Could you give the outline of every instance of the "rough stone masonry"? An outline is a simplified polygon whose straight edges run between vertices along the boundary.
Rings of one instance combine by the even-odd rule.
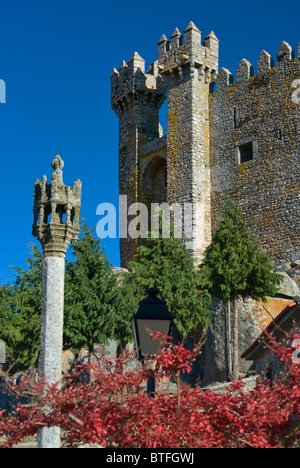
[[[246,59],[242,59],[237,69],[235,82],[230,71],[224,68],[218,71],[219,51],[219,41],[213,31],[202,41],[201,32],[192,21],[183,34],[176,28],[170,39],[163,35],[158,43],[158,58],[145,73],[145,61],[136,51],[127,65],[124,60],[119,70],[114,69],[111,76],[112,90],[112,107],[119,118],[119,194],[128,196],[128,205],[138,202],[192,203],[200,207],[192,216],[192,240],[189,245],[196,263],[200,261],[205,248],[210,243],[212,231],[216,228],[224,194],[230,195],[242,209],[245,218],[252,233],[257,236],[264,251],[274,258],[275,263],[290,262],[300,258],[299,207],[299,167],[300,145],[299,123],[300,107],[299,100],[292,99],[295,84],[300,77],[299,45],[297,59],[291,46],[284,41],[279,47],[276,67],[273,58],[264,50],[258,58],[256,76],[253,67]],[[139,239],[121,239],[121,262],[123,268],[133,258]],[[163,135],[160,123],[160,108],[167,98],[167,132]]]
[[[176,27],[169,41],[164,34],[159,41],[157,60],[146,69],[144,60],[136,51],[128,63],[123,61],[121,67],[113,70],[111,77],[111,105],[119,119],[119,193],[127,196],[128,205],[141,201],[148,206],[152,203],[189,203],[196,207],[191,216],[192,237],[188,244],[196,266],[200,263],[206,247],[210,244],[212,233],[217,227],[225,195],[229,195],[240,207],[250,230],[265,253],[269,255],[279,270],[284,271],[299,284],[300,278],[300,223],[299,182],[300,136],[299,127],[300,105],[300,43],[296,55],[291,46],[283,41],[279,47],[276,64],[270,54],[263,50],[257,60],[256,72],[249,61],[243,58],[237,68],[235,81],[232,73],[225,68],[219,69],[219,41],[213,31],[202,40],[202,32],[191,22],[182,34]],[[204,375],[207,384],[225,378],[226,358],[226,337],[224,333],[224,319],[226,312],[220,303],[214,306],[213,322],[208,334]],[[240,303],[240,352],[256,338],[260,324],[257,319],[256,305]],[[126,268],[133,257],[141,239],[120,238],[121,266]],[[161,124],[161,106],[167,100],[167,130],[163,132]]]

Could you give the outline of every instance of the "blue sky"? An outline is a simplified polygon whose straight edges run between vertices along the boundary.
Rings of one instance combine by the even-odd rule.
[[[178,1],[166,2],[153,0],[149,2],[133,1],[63,0],[0,0],[0,78],[6,82],[6,104],[0,104],[0,152],[1,162],[0,175],[1,227],[0,278],[3,283],[14,279],[10,264],[26,268],[26,258],[30,257],[29,243],[35,241],[31,234],[34,181],[46,174],[49,179],[52,172],[51,163],[57,153],[65,160],[64,181],[69,186],[79,177],[83,183],[82,214],[90,228],[97,225],[96,207],[103,202],[118,204],[118,119],[111,109],[110,98],[110,77],[113,67],[119,68],[123,60],[128,61],[136,50],[146,61],[146,68],[157,59],[157,43],[163,33],[169,38],[177,26],[182,33],[192,19],[205,38],[213,29],[220,42],[220,67],[224,66],[234,74],[240,60],[247,58],[255,68],[260,52],[264,49],[275,58],[282,40],[288,41],[295,51],[300,40],[299,29],[300,6],[298,0],[282,2],[277,1],[225,2]],[[118,239],[107,239],[102,243],[111,262],[119,266]]]

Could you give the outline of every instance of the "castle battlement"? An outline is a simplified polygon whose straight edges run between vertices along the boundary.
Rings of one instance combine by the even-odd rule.
[[[263,249],[278,263],[288,261],[300,252],[299,222],[300,216],[299,192],[300,110],[300,43],[297,58],[291,46],[283,40],[278,50],[276,63],[270,54],[263,50],[258,58],[256,71],[248,60],[242,58],[236,70],[236,78],[226,67],[218,71],[219,53],[219,41],[213,31],[202,40],[202,33],[191,21],[182,34],[177,27],[169,39],[163,34],[158,44],[158,59],[146,70],[145,61],[136,51],[127,63],[123,61],[119,69],[114,69],[111,76],[112,90],[112,106],[119,118],[119,178],[120,194],[128,195],[128,203],[190,203],[199,208],[192,216],[192,239],[188,244],[195,262],[200,262],[204,251],[211,240],[212,232],[216,229],[224,195],[229,195],[240,207],[251,231],[258,239]],[[121,240],[121,261],[124,268],[133,257],[139,239]],[[162,138],[159,109],[167,98],[167,134]],[[216,92],[212,86],[216,81]]]
[[[256,71],[250,62],[244,58],[238,65],[235,78],[227,68],[218,69],[219,53],[219,41],[212,31],[202,42],[200,30],[191,22],[182,34],[177,27],[169,39],[164,34],[158,43],[158,58],[146,71],[144,59],[136,52],[128,63],[123,62],[119,70],[114,69],[112,75],[112,106],[119,118],[119,194],[127,196],[128,212],[130,205],[141,202],[149,208],[152,203],[192,207],[188,217],[189,236],[185,231],[185,218],[182,236],[196,265],[201,263],[206,247],[210,244],[213,232],[217,229],[225,196],[229,196],[239,207],[250,231],[264,252],[270,256],[275,266],[288,272],[290,267],[300,261],[300,205],[299,201],[300,159],[300,44],[297,59],[291,46],[286,42],[282,42],[278,51],[276,63],[268,52],[263,50],[258,58]],[[222,307],[216,306],[214,324],[211,335],[212,342],[207,341],[205,377],[208,381],[222,380],[227,372],[226,343],[228,339],[226,313]],[[240,307],[240,344],[245,350],[255,337],[257,323],[255,310],[246,310],[244,302]],[[121,266],[126,268],[143,240],[125,235],[120,241]],[[159,107],[167,98],[167,131],[163,137],[161,132]],[[132,221],[138,231],[138,216]]]
[[[114,68],[111,75],[111,95],[112,107],[118,116],[131,105],[138,102],[148,104],[160,108],[165,98],[165,91],[158,77],[157,61],[151,65],[147,73],[145,73],[145,61],[136,51],[127,64],[124,59],[118,71]]]
[[[225,68],[222,68],[219,73],[217,80],[217,90],[223,90],[228,86],[237,83],[247,83],[251,85],[258,85],[261,79],[261,85],[266,84],[268,78],[272,78],[273,74],[278,70],[282,76],[287,77],[291,75],[292,67],[292,62],[295,60],[299,61],[300,57],[300,43],[298,46],[298,58],[295,58],[295,53],[292,47],[287,42],[283,41],[277,54],[277,65],[275,66],[274,60],[270,54],[264,50],[260,54],[257,64],[257,74],[254,76],[254,68],[248,60],[244,59],[241,60],[236,71],[236,81],[234,81],[234,77],[232,73]]]
[[[143,93],[143,100],[160,107],[163,103],[166,90],[169,86],[168,80],[177,81],[193,78],[203,82],[207,84],[215,81],[218,74],[219,46],[219,41],[213,31],[204,39],[204,46],[201,42],[201,32],[192,21],[182,35],[177,27],[168,41],[164,34],[158,43],[158,60],[151,64],[145,73],[145,61],[136,51],[127,64],[124,60],[118,70],[114,68],[111,75],[112,102],[112,106],[118,117],[123,110],[128,108],[128,102],[134,95],[136,100]]]
[[[183,36],[177,27],[170,38],[169,42],[164,34],[158,43],[158,67],[161,74],[171,74],[177,72],[181,76],[183,67],[190,67],[190,76],[195,77],[206,82],[215,81],[218,71],[219,47],[219,41],[213,31],[204,39],[204,46],[201,42],[201,36],[202,32],[197,28],[193,22],[190,22]]]
[[[206,65],[210,66],[211,70],[217,72],[218,67],[219,41],[213,31],[204,39],[204,46],[201,42],[201,36],[202,32],[197,28],[193,22],[190,22],[188,26],[184,31],[184,35],[182,35],[177,27],[170,38],[169,42],[165,35],[163,35],[158,44],[158,63],[162,71],[167,67],[179,65],[177,63],[186,64],[193,60],[195,66],[202,67]]]

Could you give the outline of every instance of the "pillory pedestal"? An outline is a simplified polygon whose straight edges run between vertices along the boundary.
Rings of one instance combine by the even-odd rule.
[[[79,232],[79,215],[81,204],[81,183],[78,179],[74,184],[72,190],[63,184],[62,173],[64,163],[58,154],[52,164],[54,170],[51,183],[47,185],[47,179],[44,175],[41,181],[37,180],[35,184],[34,199],[34,220],[32,232],[34,236],[38,238],[43,248],[42,306],[39,372],[41,378],[46,377],[47,385],[52,385],[60,382],[62,373],[63,316],[64,312],[64,285],[65,257],[68,246],[72,241],[77,239]],[[44,428],[38,432],[38,448],[60,448],[60,429],[56,427]]]

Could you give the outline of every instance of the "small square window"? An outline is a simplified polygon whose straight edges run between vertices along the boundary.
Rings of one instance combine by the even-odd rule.
[[[242,164],[249,161],[253,160],[253,144],[252,142],[248,142],[239,146],[239,163]]]

